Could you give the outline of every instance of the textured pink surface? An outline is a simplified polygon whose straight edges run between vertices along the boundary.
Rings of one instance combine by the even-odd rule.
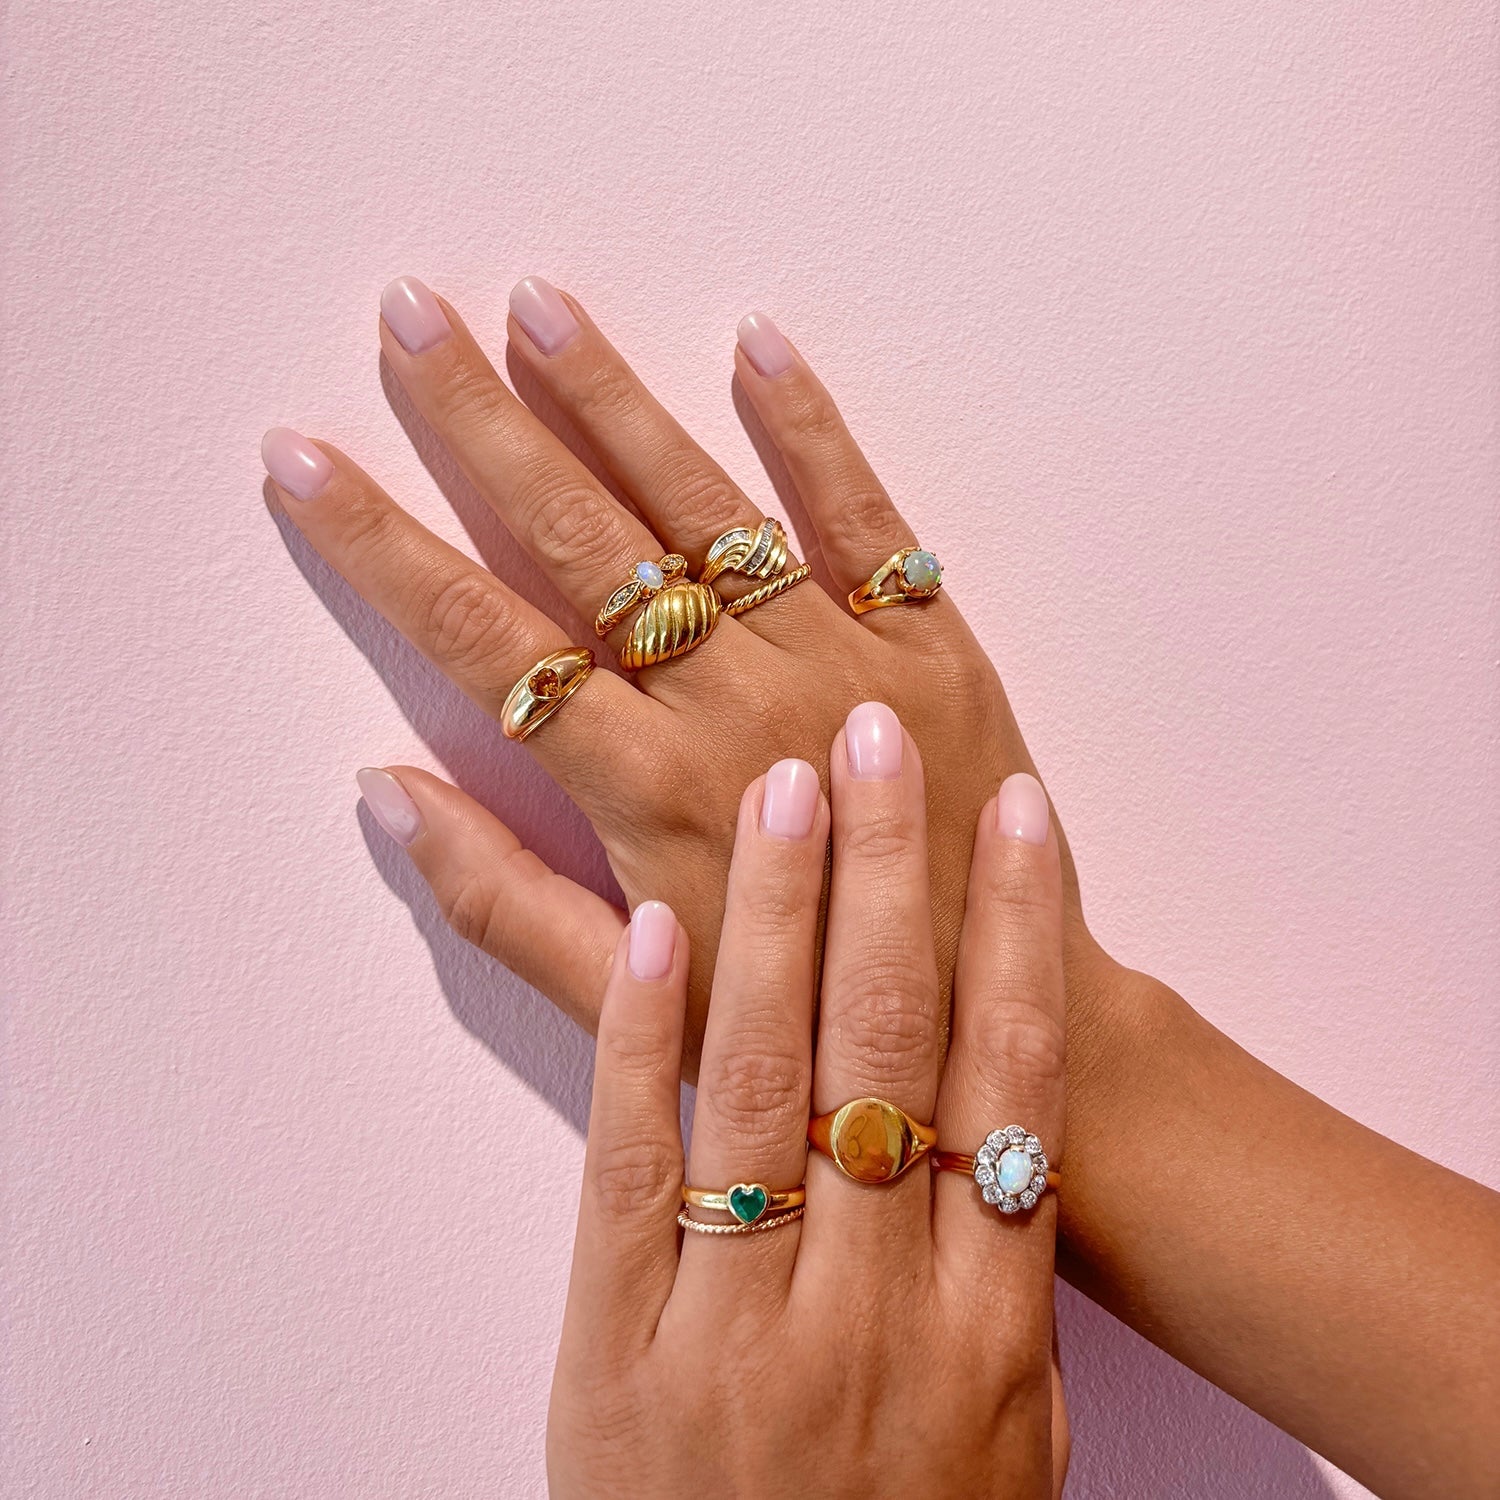
[[[559,862],[601,880],[596,851],[544,779],[265,515],[258,439],[279,421],[339,442],[443,533],[503,559],[505,547],[377,367],[376,298],[391,275],[415,271],[452,300],[499,355],[511,282],[534,271],[577,293],[670,405],[761,497],[770,493],[730,398],[733,329],[749,308],[768,309],[824,374],[993,652],[1078,850],[1095,929],[1121,957],[1172,980],[1240,1041],[1365,1122],[1494,1181],[1500,708],[1496,695],[1496,38],[1491,6],[1358,3],[809,6],[328,4],[89,3],[8,8],[6,103],[6,899],[6,1493],[50,1497],[533,1495],[564,1286],[589,1050],[542,1002],[443,932],[400,851],[355,809],[355,768],[412,758],[466,781]],[[1068,1294],[1064,1316],[1081,1496],[1358,1494],[1292,1444]]]

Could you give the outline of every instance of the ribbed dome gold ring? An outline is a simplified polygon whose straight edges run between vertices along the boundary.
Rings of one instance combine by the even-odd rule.
[[[720,600],[714,590],[700,583],[684,579],[668,586],[646,603],[634,620],[629,636],[620,653],[621,666],[632,671],[689,653],[703,643],[717,626],[721,612]]]

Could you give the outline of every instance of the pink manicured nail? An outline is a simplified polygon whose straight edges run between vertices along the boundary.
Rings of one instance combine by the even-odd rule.
[[[903,734],[897,715],[887,706],[877,701],[858,705],[847,717],[845,733],[849,771],[854,778],[866,780],[894,779],[901,774],[903,753]]]
[[[403,276],[389,283],[381,294],[380,303],[381,316],[404,349],[413,356],[425,353],[451,336],[452,330],[440,305],[431,291],[416,277]]]
[[[819,778],[813,766],[799,759],[786,759],[774,764],[766,774],[760,823],[763,832],[776,837],[795,840],[807,838],[811,833],[819,799]]]
[[[321,492],[333,475],[334,467],[327,457],[308,439],[290,428],[274,427],[263,434],[261,453],[265,468],[275,482],[299,500],[311,500]]]
[[[793,364],[793,352],[789,343],[768,315],[758,312],[752,312],[742,319],[737,331],[738,342],[757,372],[765,377],[774,378],[786,372]]]
[[[1041,846],[1047,841],[1050,814],[1046,793],[1038,780],[1027,772],[1010,775],[1001,785],[997,798],[998,825],[1002,836]]]
[[[383,769],[363,768],[357,772],[357,782],[364,800],[374,818],[385,832],[403,846],[409,846],[423,830],[424,822],[416,804],[395,776]]]
[[[677,921],[671,909],[661,901],[646,901],[636,908],[631,919],[628,952],[628,966],[637,979],[648,981],[660,980],[669,974],[672,967],[677,937]]]
[[[509,296],[510,311],[535,346],[546,356],[554,356],[567,346],[580,330],[578,320],[556,289],[540,276],[528,276],[516,284]]]

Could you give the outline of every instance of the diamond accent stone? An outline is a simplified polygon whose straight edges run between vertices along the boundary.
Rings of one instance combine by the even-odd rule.
[[[1040,1153],[1041,1149],[1040,1142],[1036,1136],[1028,1134],[1025,1138],[1025,1149],[1032,1154]]]
[[[1038,1195],[1030,1189],[1025,1189],[1019,1195],[1019,1202],[1021,1207],[1028,1210],[1034,1207],[1037,1201]]]
[[[985,1147],[996,1153],[1005,1150],[1008,1143],[1006,1132],[997,1129],[988,1135],[985,1142]]]
[[[999,1204],[1000,1212],[1007,1214],[1015,1213],[1020,1207],[1020,1200],[1012,1196],[1006,1195],[1001,1197]]]
[[[1030,1185],[1030,1189],[1032,1193],[1039,1197],[1045,1190],[1047,1185],[1047,1180],[1045,1175],[1035,1175],[1031,1180]]]
[[[1039,1151],[1032,1154],[1032,1160],[1034,1172],[1045,1175],[1049,1168],[1048,1159],[1043,1151]]]
[[[1004,1197],[997,1184],[992,1183],[983,1187],[982,1196],[985,1203],[992,1205],[1002,1204]]]
[[[995,1183],[996,1175],[993,1166],[987,1163],[981,1162],[976,1165],[974,1173],[975,1181],[983,1188]]]
[[[1006,1141],[1011,1144],[1019,1146],[1024,1145],[1026,1138],[1026,1130],[1018,1125],[1012,1125],[1005,1128],[1003,1133]]]

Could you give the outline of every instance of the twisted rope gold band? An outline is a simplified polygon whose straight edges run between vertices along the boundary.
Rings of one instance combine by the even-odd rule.
[[[682,1228],[696,1233],[716,1235],[738,1235],[759,1233],[777,1228],[801,1218],[805,1211],[804,1207],[798,1206],[756,1221],[750,1224],[709,1224],[693,1219],[684,1211],[677,1214],[677,1222]]]
[[[724,612],[731,616],[738,617],[810,577],[811,567],[805,563],[792,570],[780,575],[724,607]]]

